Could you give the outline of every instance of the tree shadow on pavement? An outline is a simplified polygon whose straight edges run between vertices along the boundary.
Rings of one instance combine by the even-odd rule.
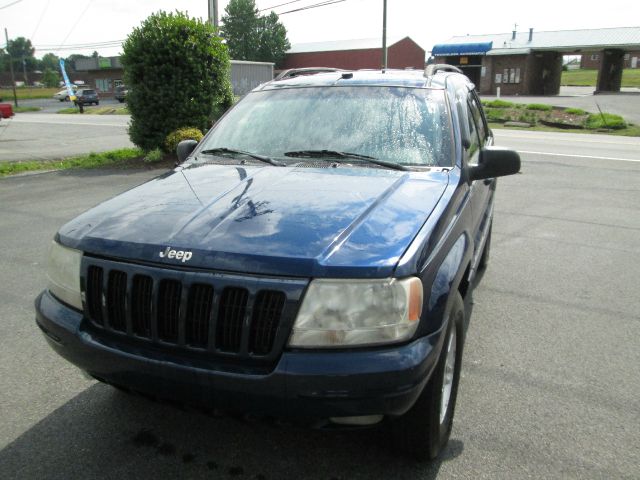
[[[463,450],[462,442],[452,438],[438,461],[430,463],[418,463],[394,452],[384,430],[322,431],[210,416],[194,411],[187,411],[120,392],[106,385],[95,384],[53,412],[0,451],[0,478],[77,479],[175,478],[318,479],[330,480],[360,478],[364,479],[409,478],[431,479],[436,477],[442,463],[457,457]]]

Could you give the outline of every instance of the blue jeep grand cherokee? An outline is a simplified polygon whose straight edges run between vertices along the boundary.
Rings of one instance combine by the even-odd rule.
[[[187,140],[178,147],[179,167],[95,207],[62,227],[51,245],[48,288],[36,299],[37,323],[56,352],[102,382],[157,397],[239,411],[314,421],[314,425],[389,425],[399,447],[422,458],[435,458],[445,445],[451,430],[462,356],[465,295],[477,269],[488,261],[496,177],[518,172],[521,163],[516,152],[495,148],[473,85],[450,67],[438,66],[426,72],[396,71],[331,72],[270,82],[255,89],[226,114],[199,144]]]

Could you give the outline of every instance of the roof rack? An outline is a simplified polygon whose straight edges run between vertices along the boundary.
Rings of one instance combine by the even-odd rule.
[[[302,68],[295,68],[284,70],[278,75],[273,80],[281,80],[291,78],[304,75],[312,75],[317,73],[338,72],[343,71],[343,69],[328,67],[306,67]]]
[[[427,77],[434,75],[439,72],[451,72],[463,74],[463,71],[459,68],[455,66],[447,64],[430,64],[425,69],[424,76]]]

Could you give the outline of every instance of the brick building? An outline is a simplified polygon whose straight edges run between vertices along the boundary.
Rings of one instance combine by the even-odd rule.
[[[580,61],[580,68],[585,69],[600,69],[604,52],[600,51],[598,52],[594,52],[582,55]],[[625,69],[633,69],[640,68],[640,50],[636,51],[632,51],[624,53],[623,64]]]
[[[286,55],[282,67],[284,69],[310,67],[330,67],[355,70],[356,69],[380,69],[382,65],[382,41],[380,37],[375,39],[365,39],[309,43],[293,45]],[[423,69],[425,62],[425,50],[409,37],[393,39],[388,39],[387,48],[388,68],[410,68]]]
[[[532,28],[527,32],[514,31],[506,34],[455,36],[446,43],[435,45],[432,51],[436,63],[446,63],[459,66],[478,87],[481,94],[496,94],[498,87],[502,95],[554,95],[559,93],[563,55],[600,55],[599,70],[596,91],[620,91],[625,54],[640,51],[640,26],[602,29],[535,32]]]

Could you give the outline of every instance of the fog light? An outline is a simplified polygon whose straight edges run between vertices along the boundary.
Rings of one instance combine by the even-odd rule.
[[[339,417],[331,417],[330,420],[333,423],[343,425],[360,426],[364,426],[373,425],[379,423],[385,417],[382,415],[370,415],[368,416],[361,416]]]

